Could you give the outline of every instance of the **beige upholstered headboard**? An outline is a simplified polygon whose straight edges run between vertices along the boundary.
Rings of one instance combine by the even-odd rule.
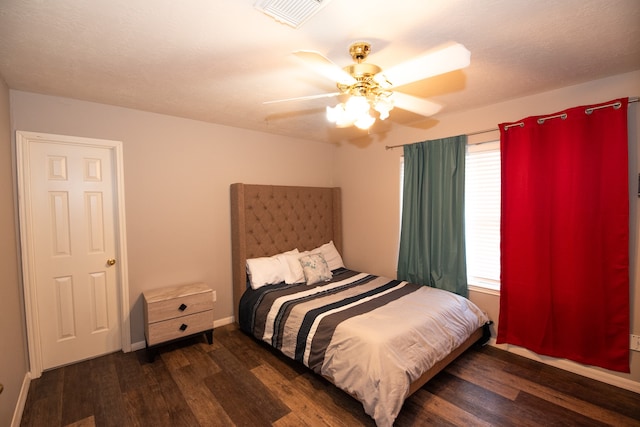
[[[313,249],[332,240],[338,251],[342,252],[341,188],[255,185],[237,183],[230,186],[232,246],[233,299],[236,320],[240,298],[246,288],[246,259],[273,255],[296,248],[302,251]]]

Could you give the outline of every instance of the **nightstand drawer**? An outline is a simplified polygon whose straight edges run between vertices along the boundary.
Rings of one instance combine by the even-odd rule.
[[[149,346],[164,342],[189,336],[201,332],[207,331],[213,329],[213,311],[210,310],[154,323],[147,324],[147,343]]]
[[[153,323],[213,309],[213,295],[212,290],[202,283],[177,286],[144,292],[144,304],[146,319],[147,323]]]
[[[212,291],[205,293],[180,297],[175,299],[150,303],[147,306],[149,323],[153,323],[162,321],[213,309],[213,302]]]

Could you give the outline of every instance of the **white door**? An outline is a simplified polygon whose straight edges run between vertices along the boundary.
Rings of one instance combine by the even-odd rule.
[[[30,321],[30,352],[34,351],[39,367],[44,370],[109,353],[123,348],[121,313],[123,288],[119,282],[122,277],[118,227],[123,218],[119,218],[118,202],[117,159],[113,146],[106,141],[82,139],[50,135],[22,133],[17,137],[21,180],[21,227],[24,257],[25,287],[28,291],[27,317]]]

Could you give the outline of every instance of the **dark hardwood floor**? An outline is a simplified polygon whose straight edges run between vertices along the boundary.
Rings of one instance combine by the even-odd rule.
[[[234,324],[214,330],[214,343],[208,346],[204,336],[162,348],[153,363],[148,363],[144,351],[113,354],[46,372],[38,379],[32,381],[22,419],[21,426],[172,426],[374,426],[372,419],[365,414],[360,403],[302,366],[289,360],[240,332]],[[407,400],[396,422],[396,426],[519,426],[581,425],[640,426],[640,395],[579,376],[488,346],[480,349],[471,349]]]

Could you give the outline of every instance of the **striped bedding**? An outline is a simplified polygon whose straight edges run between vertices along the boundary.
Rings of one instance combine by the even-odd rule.
[[[488,320],[484,313],[470,301],[453,293],[345,269],[334,270],[331,281],[309,286],[303,284],[287,285],[283,283],[245,292],[240,303],[240,326],[244,331],[269,344],[291,358],[301,362],[362,402],[365,410],[376,422],[377,426],[392,426],[408,393],[410,384],[464,341]]]

